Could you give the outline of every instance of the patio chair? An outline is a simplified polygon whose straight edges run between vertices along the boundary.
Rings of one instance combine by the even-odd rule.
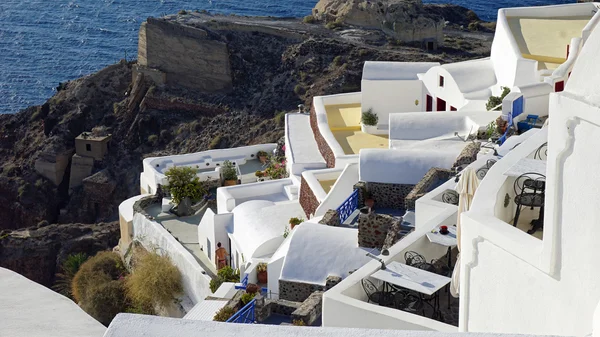
[[[420,254],[416,252],[412,251],[406,251],[404,255],[405,263],[406,265],[413,266],[417,264],[424,263],[426,262],[426,259]]]
[[[442,258],[436,259],[431,260],[431,264],[434,268],[435,269],[435,273],[440,275],[450,277],[452,273],[452,270],[448,267],[447,256],[446,254],[446,258]]]
[[[540,146],[536,151],[534,155],[534,159],[542,160],[546,160],[547,156],[548,147],[547,146],[547,142],[546,142]]]
[[[487,159],[485,166],[484,166],[480,168],[476,171],[476,175],[479,180],[482,180],[486,175],[489,170],[497,161],[494,159],[489,159],[488,161]]]
[[[412,266],[416,268],[420,269],[433,273],[437,273],[437,269],[433,264],[425,262],[420,262],[422,263],[413,264]]]
[[[514,201],[517,206],[516,212],[513,221],[513,226],[517,226],[521,210],[523,206],[532,208],[540,207],[540,214],[538,219],[532,221],[533,228],[527,232],[532,235],[535,231],[543,226],[544,198],[545,200],[545,176],[539,173],[532,172],[523,174],[515,180],[514,185],[515,196]]]
[[[459,201],[459,194],[454,190],[448,189],[442,193],[442,202],[449,204],[458,205]]]
[[[425,314],[424,309],[424,304],[422,298],[418,295],[408,291],[399,291],[394,294],[394,304],[395,308],[405,311],[410,312],[415,312],[422,311],[423,315]]]
[[[368,303],[372,302],[384,306],[392,306],[394,303],[394,298],[392,294],[388,293],[378,290],[376,286],[368,279],[362,279],[362,285],[364,290],[368,298]]]

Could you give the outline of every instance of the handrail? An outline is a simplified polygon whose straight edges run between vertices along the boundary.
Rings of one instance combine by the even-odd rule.
[[[354,189],[352,193],[336,210],[338,214],[341,224],[347,219],[348,219],[353,212],[358,208],[358,189]]]
[[[241,309],[232,316],[225,322],[229,323],[255,324],[255,306],[256,300],[254,299],[248,303]]]

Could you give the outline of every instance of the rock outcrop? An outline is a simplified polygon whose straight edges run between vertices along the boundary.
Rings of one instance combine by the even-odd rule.
[[[48,287],[53,285],[58,268],[68,255],[78,253],[84,253],[91,257],[99,251],[111,249],[118,243],[119,235],[119,225],[116,221],[111,223],[89,224],[78,224],[42,225],[38,228],[34,227],[20,230],[0,232],[0,267],[8,268],[32,280]]]
[[[403,42],[423,42],[434,41],[441,45],[444,41],[443,36],[444,21],[443,17],[431,13],[425,9],[421,0],[381,0],[377,1],[361,0],[320,0],[313,10],[313,16],[320,20],[324,20],[328,22],[337,22],[369,29],[380,29],[389,36]]]

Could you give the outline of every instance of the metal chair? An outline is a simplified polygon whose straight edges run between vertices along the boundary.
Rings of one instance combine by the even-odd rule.
[[[476,175],[479,180],[482,180],[486,175],[489,170],[497,161],[494,159],[489,159],[488,161],[487,159],[485,166],[484,166],[480,168],[476,171]]]
[[[422,311],[424,316],[424,303],[421,297],[413,292],[407,291],[399,291],[394,294],[394,306],[398,309],[409,312],[415,312]]]
[[[426,262],[426,259],[420,254],[416,252],[412,251],[408,251],[404,253],[405,264],[409,266],[413,266],[417,264],[424,263]]]
[[[515,217],[513,221],[513,226],[517,226],[522,206],[529,207],[533,210],[534,207],[540,207],[540,214],[538,219],[531,221],[532,229],[528,230],[528,234],[532,234],[543,226],[544,198],[545,200],[545,176],[539,173],[532,172],[523,174],[516,179],[514,185],[515,197],[514,201],[517,206]]]
[[[442,201],[445,203],[456,205],[458,205],[459,201],[459,194],[454,190],[449,189],[445,191],[444,191],[442,195]]]
[[[368,298],[368,303],[372,302],[384,306],[392,306],[394,303],[394,298],[392,294],[388,293],[378,290],[376,286],[368,279],[362,279],[362,285],[364,290]]]
[[[534,155],[534,159],[542,160],[546,160],[548,148],[547,143],[542,144],[536,151]]]

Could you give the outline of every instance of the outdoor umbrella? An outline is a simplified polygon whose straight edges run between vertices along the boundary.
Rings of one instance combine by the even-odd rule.
[[[469,210],[471,206],[474,195],[479,183],[475,170],[471,168],[466,168],[461,174],[456,190],[459,194],[459,201],[457,215],[457,247],[460,252],[461,245],[461,213]],[[452,276],[451,285],[451,292],[454,297],[458,297],[459,291],[460,260],[460,255],[459,253]]]

